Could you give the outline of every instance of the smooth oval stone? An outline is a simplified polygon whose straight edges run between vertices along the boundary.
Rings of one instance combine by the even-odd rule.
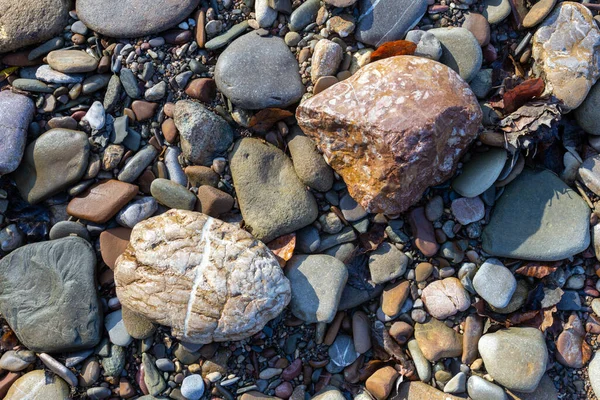
[[[185,187],[175,182],[166,179],[158,178],[153,181],[151,185],[151,193],[154,198],[164,205],[171,208],[187,210],[193,210],[196,202],[196,196],[185,188]]]
[[[209,41],[205,44],[206,49],[212,51],[216,50],[225,46],[238,37],[244,33],[249,26],[247,19],[235,25],[225,33],[214,38]]]
[[[84,80],[82,84],[82,92],[84,95],[93,93],[107,86],[112,76],[113,75],[107,74],[97,74],[89,77]]]
[[[118,178],[121,181],[131,183],[137,179],[158,154],[158,150],[152,145],[147,145],[135,154],[123,168],[119,173]]]
[[[525,169],[515,180],[508,185],[493,209],[490,221],[484,230],[482,236],[482,246],[485,252],[494,256],[529,260],[550,261],[563,260],[583,251],[590,245],[589,221],[590,211],[584,200],[553,173],[546,170],[533,170]]]
[[[468,379],[467,386],[467,390],[470,397],[474,400],[505,400],[507,399],[506,395],[504,391],[501,387],[478,376],[474,375]]]
[[[51,52],[47,56],[47,61],[51,68],[57,71],[65,73],[82,73],[94,71],[98,65],[98,61],[93,57],[83,51],[75,50],[56,50]]]
[[[531,28],[537,25],[543,21],[549,14],[553,9],[557,2],[557,0],[542,0],[533,5],[523,20],[523,28]]]
[[[36,79],[49,83],[65,84],[78,83],[82,82],[83,78],[83,75],[77,74],[67,74],[54,70],[48,65],[42,65],[36,70],[35,75]]]
[[[0,368],[7,371],[16,372],[23,370],[33,363],[36,359],[35,353],[28,350],[19,350],[15,351],[11,350],[4,353],[0,359]]]
[[[298,63],[289,48],[281,38],[272,36],[261,36],[255,32],[250,32],[231,43],[220,56],[215,67],[215,79],[218,89],[236,105],[245,109],[260,109],[272,107],[286,107],[299,101],[305,90],[299,74]]]
[[[35,79],[21,78],[14,80],[12,84],[13,88],[20,90],[31,92],[42,93],[53,93],[54,89],[49,86],[45,83]]]
[[[483,54],[479,43],[473,34],[465,28],[452,28],[436,28],[428,31],[436,36],[441,43],[442,47],[442,55],[440,62],[455,70],[464,80],[468,82],[472,80],[480,69],[483,61]]]
[[[0,176],[6,174],[13,172],[18,166],[22,159],[25,148],[28,128],[34,116],[35,108],[33,101],[26,96],[8,91],[2,91],[0,94],[0,138]]]
[[[12,384],[4,400],[23,400],[26,393],[26,399],[37,400],[44,400],[48,399],[57,400],[68,400],[71,398],[70,393],[70,389],[66,382],[54,374],[43,370],[34,370],[24,375]]]
[[[600,109],[600,83],[596,83],[592,88],[583,102],[574,112],[575,118],[582,129],[587,133],[591,135],[600,135],[600,121],[597,110]]]
[[[76,4],[77,15],[88,28],[107,36],[118,38],[128,38],[139,37],[160,32],[176,25],[190,15],[200,2],[200,0],[157,0],[150,2],[143,0],[78,0]]]
[[[49,238],[52,240],[63,238],[72,235],[78,236],[88,241],[90,241],[89,233],[86,227],[82,224],[78,222],[72,221],[60,221],[53,226],[50,230],[49,234]]]
[[[158,205],[155,199],[151,197],[144,197],[140,199],[133,201],[127,205],[117,214],[116,219],[119,224],[125,227],[132,228],[139,222],[148,218],[158,209]]]
[[[320,2],[317,0],[308,0],[301,4],[297,9],[293,11],[290,17],[290,29],[293,31],[299,31],[301,30],[311,23],[315,21],[318,11],[320,7]]]
[[[0,310],[21,342],[32,351],[49,353],[75,351],[93,347],[99,342],[101,335],[101,310],[96,292],[95,279],[96,256],[91,246],[87,241],[78,237],[69,237],[61,239],[31,244],[16,249],[0,261]]]
[[[79,181],[86,171],[90,146],[86,134],[78,131],[57,128],[49,130],[27,146],[21,164],[13,175],[20,193],[23,198],[31,204],[41,201],[63,190]]]
[[[506,158],[507,154],[506,150],[499,148],[494,148],[484,153],[476,153],[469,162],[464,165],[462,172],[452,183],[453,189],[461,195],[465,197],[475,197],[485,192],[488,188],[492,186],[499,176],[503,169],[506,162]]]
[[[512,10],[510,0],[483,0],[483,9],[482,13],[487,19],[490,24],[496,24],[501,22],[509,16]]]

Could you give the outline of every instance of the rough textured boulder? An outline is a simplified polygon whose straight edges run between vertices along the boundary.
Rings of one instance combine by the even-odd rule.
[[[567,110],[571,110],[577,107],[583,102],[591,88],[600,76],[600,30],[597,26],[590,11],[583,5],[573,2],[563,2],[557,6],[553,12],[540,26],[533,37],[532,46],[532,54],[535,60],[533,70],[535,74],[544,78],[547,87],[558,99],[562,100]]]
[[[75,351],[93,347],[99,342],[102,330],[102,320],[95,285],[95,273],[96,257],[90,244],[85,240],[78,237],[70,237],[61,239],[26,245],[14,251],[0,261],[0,311],[20,340],[26,347],[35,352],[58,352]]]
[[[157,323],[171,327],[173,335],[182,340],[193,343],[209,343],[215,341],[239,340],[249,337],[261,330],[267,322],[278,315],[291,299],[290,286],[275,257],[264,244],[256,240],[247,232],[232,225],[200,213],[182,210],[171,210],[161,215],[146,220],[134,226],[128,248],[117,260],[115,270],[115,279],[118,297],[123,305]]]
[[[477,134],[482,117],[482,113],[475,96],[467,84],[453,71],[440,63],[420,57],[400,56],[378,61],[360,69],[356,74],[306,101],[297,110],[297,119],[304,132],[314,138],[329,164],[344,178],[352,197],[370,212],[392,214],[403,212],[419,199],[428,186],[439,184],[451,176],[460,157]]]

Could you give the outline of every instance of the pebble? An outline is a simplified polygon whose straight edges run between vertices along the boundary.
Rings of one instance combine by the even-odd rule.
[[[66,382],[58,376],[43,370],[34,370],[23,375],[14,381],[4,399],[7,400],[23,400],[23,393],[27,393],[31,398],[42,399],[68,399],[70,396],[70,389]],[[11,380],[17,378],[18,376],[11,375]]]
[[[448,381],[444,387],[444,392],[453,394],[458,393],[462,393],[466,392],[466,383],[467,377],[464,372],[460,372],[457,374]]]
[[[493,258],[488,258],[481,266],[477,272],[473,280],[473,286],[477,293],[487,302],[494,307],[501,308],[507,307],[517,287],[517,282],[511,271],[503,265],[500,260]]]
[[[444,319],[455,314],[460,311],[464,311],[470,307],[470,298],[468,293],[458,279],[453,277],[449,277],[442,280],[431,282],[422,292],[421,298],[428,312],[435,318],[440,319]]]
[[[42,81],[47,83],[66,84],[81,83],[83,80],[83,74],[67,74],[54,70],[48,65],[43,65],[36,69],[35,78]]]
[[[490,25],[486,18],[481,14],[469,12],[465,16],[462,27],[470,31],[474,35],[481,47],[485,47],[490,42],[491,32]]]
[[[379,284],[387,282],[397,278],[403,276],[409,262],[408,257],[394,246],[387,242],[383,242],[378,248],[370,253],[369,260],[369,268],[371,275],[371,279],[374,283]]]
[[[476,153],[464,166],[462,172],[452,183],[453,189],[462,196],[470,198],[479,196],[492,186],[499,176],[503,169],[506,162],[507,153],[506,150],[499,148],[493,148],[484,153]]]
[[[462,336],[442,322],[434,318],[423,324],[419,323],[415,324],[415,338],[423,354],[429,361],[434,362],[442,358],[455,357],[460,357],[462,353]]]
[[[418,282],[423,282],[427,280],[432,273],[434,269],[433,265],[430,263],[426,262],[422,262],[417,265],[415,269],[415,280]]]
[[[10,350],[5,352],[0,359],[0,368],[7,371],[15,372],[22,371],[34,362],[36,358],[34,353],[28,350]]]
[[[311,66],[311,79],[313,83],[323,76],[330,76],[335,75],[342,60],[343,56],[343,49],[338,43],[325,39],[320,39],[317,43],[314,49]]]
[[[592,353],[592,347],[585,341],[586,331],[580,318],[575,314],[571,314],[568,319],[563,330],[556,340],[556,358],[558,362],[567,367],[572,368],[583,368],[588,362]]]
[[[344,217],[348,222],[352,222],[360,220],[367,216],[368,214],[365,209],[352,198],[349,194],[346,194],[341,198],[339,207]]]
[[[595,352],[589,365],[588,369],[588,373],[591,385],[595,395],[598,396],[600,395],[600,357],[597,352]]]
[[[139,222],[148,218],[154,214],[158,208],[158,205],[155,199],[151,197],[143,197],[143,198],[133,201],[121,209],[116,216],[116,221],[121,225],[125,227],[132,228]]]
[[[78,387],[78,381],[75,375],[66,367],[61,363],[49,355],[50,354],[43,353],[38,354],[39,359],[43,362],[46,367],[66,381],[70,385],[74,387]]]
[[[160,82],[147,90],[146,90],[144,94],[144,98],[149,101],[158,101],[164,98],[166,94],[167,90],[167,83],[163,81]]]
[[[128,334],[135,339],[145,339],[151,336],[156,330],[156,325],[150,321],[150,320],[143,316],[130,310],[130,309],[126,307],[122,307],[122,317],[125,328]]]
[[[259,379],[263,379],[268,380],[276,376],[278,376],[282,373],[282,369],[278,368],[267,368],[263,370],[262,370],[259,375]]]
[[[133,99],[137,99],[141,97],[141,91],[138,84],[138,81],[134,73],[130,69],[126,68],[122,68],[120,72],[120,81],[123,88],[129,97]]]
[[[476,375],[472,375],[468,380],[467,384],[467,388],[468,394],[472,400],[506,400],[506,395],[503,389],[499,386],[491,382]]]
[[[118,213],[121,209],[135,197],[138,192],[138,187],[134,185],[116,180],[108,180],[97,183],[85,190],[82,194],[75,197],[70,201],[67,207],[67,213],[75,217],[100,224],[105,223]]]
[[[574,112],[575,118],[580,127],[586,132],[591,135],[596,135],[589,140],[596,139],[600,134],[600,125],[597,120],[595,112],[600,106],[600,84],[594,84],[583,102]]]
[[[105,326],[108,332],[111,343],[119,346],[126,347],[132,342],[133,338],[130,336],[125,327],[122,316],[122,310],[117,310],[105,316]]]
[[[0,109],[2,109],[2,113],[0,113],[0,135],[3,139],[0,142],[0,175],[4,175],[13,172],[18,166],[22,159],[25,148],[27,135],[27,131],[34,115],[35,109],[33,101],[26,96],[8,91],[2,91],[0,94]]]
[[[393,284],[388,284],[383,291],[381,305],[383,313],[389,317],[394,317],[400,313],[407,299],[410,292],[410,281],[401,281]]]
[[[53,50],[47,56],[47,62],[53,70],[68,74],[75,73],[82,73],[94,71],[98,65],[98,61],[93,57],[83,51],[75,50]]]
[[[323,91],[337,83],[338,83],[338,78],[334,76],[320,76],[322,77],[318,78],[314,85],[313,92],[315,95]]]
[[[359,354],[363,354],[367,352],[371,348],[371,344],[370,331],[371,333],[370,321],[367,314],[359,310],[354,313],[352,317],[352,331],[354,343],[354,348]]]
[[[278,12],[269,6],[269,0],[255,0],[255,10],[256,20],[261,28],[270,28],[273,24],[277,18]]]
[[[103,128],[105,124],[105,110],[101,102],[95,101],[86,113],[82,120],[88,123],[91,128],[95,130],[99,130]]]
[[[150,395],[155,396],[159,395],[161,393],[166,389],[167,385],[164,379],[156,367],[154,358],[146,353],[142,353],[142,368],[144,369],[143,380],[147,388]]]
[[[106,87],[111,79],[111,75],[107,74],[96,74],[98,75],[93,75],[85,79],[82,84],[82,93],[85,95],[93,93],[97,91]]]
[[[197,193],[198,200],[196,204],[196,209],[201,209],[201,212],[216,218],[230,211],[233,206],[235,201],[233,197],[227,193],[224,192],[211,186],[200,186]]]
[[[487,18],[487,19],[490,24],[497,24],[501,22],[507,18],[510,14],[512,10],[511,5],[509,0],[483,0],[483,16]]]
[[[333,171],[319,152],[313,140],[305,135],[297,125],[290,129],[290,132],[287,137],[287,143],[292,159],[294,169],[299,179],[306,185],[314,189],[322,192],[326,192],[331,189],[334,181]]]
[[[436,221],[443,216],[444,212],[444,204],[443,200],[441,196],[433,196],[427,203],[425,207],[425,215],[428,220],[432,222]]]
[[[394,384],[399,375],[393,367],[387,366],[376,371],[366,380],[365,385],[370,394],[374,396],[378,400],[386,400],[394,387]]]
[[[579,177],[586,187],[596,194],[600,193],[600,156],[596,155],[588,158],[583,162],[579,168],[577,173]]]
[[[424,382],[428,382],[431,378],[431,365],[425,357],[422,352],[416,340],[413,339],[409,341],[407,346],[414,363],[419,379]]]
[[[439,61],[443,53],[441,42],[436,37],[436,36],[429,32],[421,30],[412,30],[407,33],[405,40],[415,43],[417,46],[414,55],[426,57],[435,61]]]
[[[112,392],[109,388],[103,387],[93,387],[95,388],[90,388],[86,391],[86,395],[91,399],[93,400],[98,399],[103,399],[111,396]]]
[[[436,36],[437,39],[442,43],[443,53],[439,61],[456,71],[464,80],[468,82],[472,80],[480,69],[482,65],[483,59],[482,51],[479,43],[473,34],[465,28],[435,28],[428,31]]]
[[[125,364],[126,360],[126,356],[124,348],[120,346],[116,345],[110,345],[110,356],[102,358],[102,366],[104,371],[104,375],[114,377],[120,376]]]
[[[196,202],[196,197],[182,185],[167,179],[158,178],[152,181],[151,188],[152,196],[160,203],[170,208],[188,210],[193,210]]]
[[[471,365],[478,358],[478,343],[483,333],[483,319],[476,314],[471,314],[466,317],[463,332],[463,346],[462,363],[466,365]]]
[[[100,365],[95,358],[88,358],[83,364],[81,368],[81,374],[79,380],[80,385],[84,387],[88,387],[93,385],[100,377],[101,373]]]
[[[186,87],[185,92],[188,96],[206,103],[213,101],[216,95],[216,84],[214,79],[206,78],[199,78],[191,81]]]
[[[409,221],[410,223],[415,245],[426,257],[431,257],[435,255],[439,249],[439,245],[436,240],[433,225],[426,217],[424,207],[416,207],[409,214]]]
[[[307,0],[291,13],[289,26],[291,31],[300,31],[306,27],[306,26],[315,21],[318,12],[320,8],[320,4],[319,0]]]
[[[12,87],[24,91],[38,93],[53,93],[54,89],[50,87],[46,84],[38,80],[32,79],[15,79],[12,83]]]
[[[219,49],[227,45],[236,38],[243,34],[249,26],[248,20],[245,20],[235,25],[225,33],[214,38],[210,40],[205,44],[205,49],[213,51]]]
[[[457,221],[462,225],[467,225],[480,220],[485,216],[485,207],[483,201],[478,197],[474,197],[472,198],[459,198],[452,201],[451,208],[453,214]]]
[[[140,150],[130,159],[122,170],[118,173],[118,180],[131,183],[132,182],[139,178],[142,173],[152,162],[158,154],[157,149],[151,145],[147,145]]]
[[[524,18],[522,23],[524,28],[531,28],[536,26],[542,22],[550,13],[554,8],[558,0],[541,0],[533,5],[529,11]]]

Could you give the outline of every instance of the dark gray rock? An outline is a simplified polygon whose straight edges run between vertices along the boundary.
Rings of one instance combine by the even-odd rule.
[[[95,272],[96,258],[90,243],[76,236],[62,239],[26,245],[12,252],[0,261],[0,311],[23,344],[32,351],[54,353],[80,350],[93,347],[99,342],[102,331],[102,318],[95,286]]]
[[[128,38],[139,37],[163,31],[176,25],[187,17],[198,5],[201,0],[155,0],[150,2],[143,0],[77,0],[77,15],[85,24],[89,28],[104,35],[117,38]]]
[[[320,0],[307,0],[295,10],[292,13],[290,17],[290,29],[293,31],[299,31],[303,29],[308,25],[313,22],[315,22],[320,6]]]
[[[141,91],[138,84],[138,81],[134,73],[130,69],[124,68],[120,70],[120,80],[123,87],[128,96],[134,99],[139,99],[142,95]]]
[[[233,141],[233,130],[223,118],[209,110],[199,103],[188,100],[182,100],[175,103],[174,122],[180,134],[181,146],[184,157],[194,163],[199,165],[210,166],[214,158],[224,156]]]
[[[22,162],[13,175],[20,193],[23,198],[31,204],[41,201],[63,190],[79,181],[84,174],[87,168],[90,145],[85,133],[78,131],[56,128],[46,132],[33,142],[28,145],[25,151]]]
[[[245,221],[247,229],[258,239],[267,242],[282,235],[293,232],[310,224],[318,217],[318,211],[317,204],[313,196],[306,188],[296,175],[291,161],[280,149],[253,138],[245,138],[237,142],[230,156],[230,167],[242,215]]]
[[[297,61],[282,38],[271,36],[261,36],[256,32],[250,32],[232,42],[220,56],[215,67],[215,79],[218,89],[236,105],[245,109],[260,109],[272,107],[286,107],[299,101],[303,94],[305,89],[301,81]]]
[[[22,158],[25,147],[28,127],[32,120],[35,110],[34,102],[26,96],[13,93],[10,91],[2,91],[0,94],[0,138],[0,176],[14,171],[18,166]]]
[[[403,39],[408,31],[416,25],[425,13],[427,9],[427,0],[360,0],[359,5],[360,15],[358,19],[355,34],[356,39],[364,43],[377,47],[386,42]]]
[[[235,25],[231,28],[225,33],[214,38],[208,41],[205,46],[207,50],[213,51],[223,47],[228,44],[236,38],[243,34],[249,26],[249,22],[245,20]],[[190,62],[190,66],[193,64]]]
[[[129,161],[119,173],[118,180],[125,182],[132,183],[137,179],[158,154],[158,150],[152,145],[147,145],[136,153]]]
[[[54,225],[51,229],[49,233],[49,238],[52,240],[63,238],[71,235],[75,235],[81,237],[89,242],[90,240],[89,232],[84,225],[78,222],[72,221],[60,221]]]

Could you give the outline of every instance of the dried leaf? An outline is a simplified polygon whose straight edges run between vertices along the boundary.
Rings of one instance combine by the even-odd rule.
[[[391,57],[395,56],[406,55],[413,55],[417,47],[415,43],[409,41],[403,40],[399,40],[397,41],[389,42],[385,43],[380,46],[371,54],[370,61],[372,62]]]
[[[9,327],[8,330],[4,332],[4,333],[0,339],[0,348],[2,351],[6,351],[11,350],[18,344],[18,340],[15,333]]]
[[[19,67],[18,67],[12,66],[14,67],[10,67],[3,69],[5,70],[0,71],[0,82],[1,82],[8,78],[8,77],[19,69]]]
[[[521,275],[532,277],[539,279],[543,278],[549,275],[558,269],[562,262],[553,262],[549,263],[539,262],[529,262],[524,265],[518,268],[515,272]]]
[[[359,235],[359,239],[363,248],[363,251],[367,252],[371,251],[376,250],[379,246],[385,239],[385,234],[386,224],[374,224],[368,232]]]
[[[294,115],[292,112],[285,110],[277,108],[267,108],[260,111],[252,117],[249,125],[255,132],[260,133],[265,133],[274,126],[277,122]]]
[[[554,306],[554,307],[546,309],[543,310],[543,319],[542,323],[539,328],[542,332],[545,332],[546,330],[554,325],[555,320],[553,315],[557,310],[556,306]]]
[[[374,345],[381,348],[399,364],[401,368],[400,373],[409,377],[413,375],[415,371],[415,367],[414,362],[407,357],[401,347],[389,334],[384,324],[380,321],[375,321],[375,322],[372,328],[372,337],[374,340]]]
[[[561,117],[561,113],[558,100],[553,99],[543,99],[532,101],[517,110],[500,121],[499,125],[504,132],[507,142],[516,148],[521,148],[520,138],[524,136],[530,136],[533,142],[550,143],[557,137],[557,124]]]
[[[514,88],[505,92],[503,96],[504,113],[512,113],[535,97],[539,97],[544,91],[545,87],[544,81],[540,78],[536,78],[525,81]]]
[[[281,236],[268,243],[267,246],[273,253],[276,257],[281,267],[283,268],[288,260],[292,257],[295,248],[296,242],[296,233],[292,233],[287,235]]]

